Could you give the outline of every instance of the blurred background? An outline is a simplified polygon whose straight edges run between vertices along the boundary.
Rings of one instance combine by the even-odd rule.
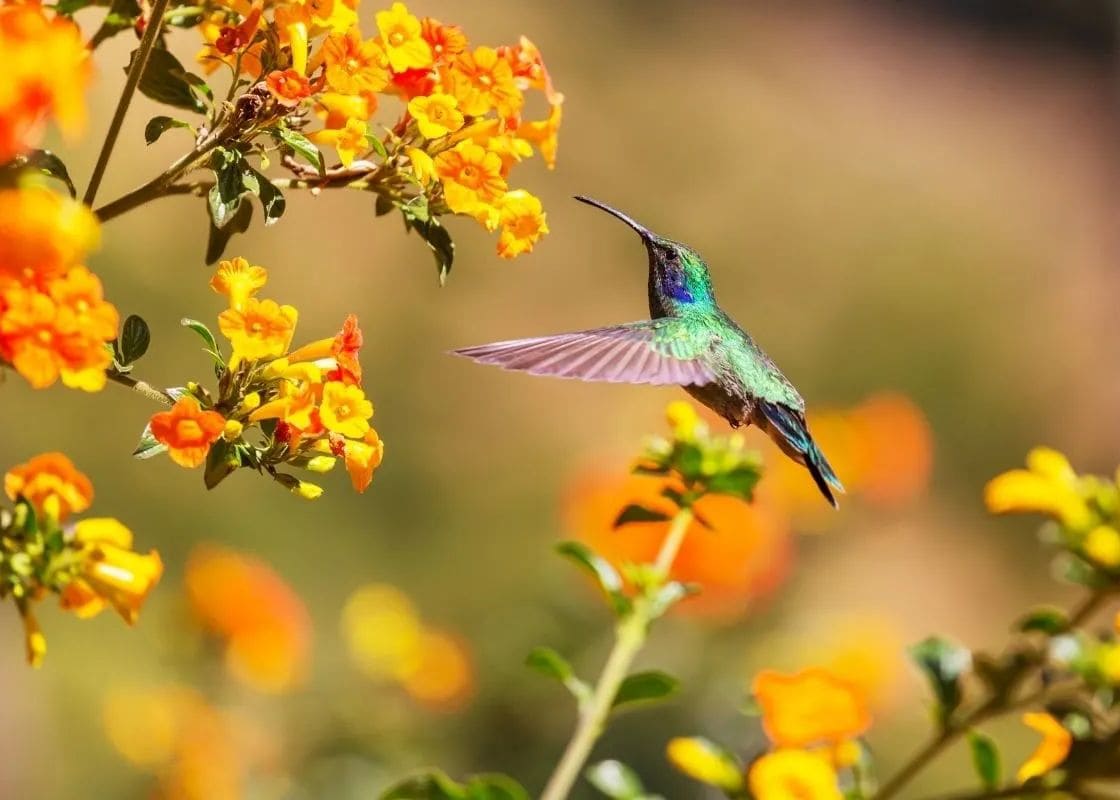
[[[95,482],[94,513],[119,517],[163,557],[168,570],[134,631],[106,615],[90,624],[44,609],[51,650],[42,670],[28,670],[16,645],[0,654],[6,710],[0,716],[0,797],[221,798],[371,798],[394,777],[429,764],[452,772],[506,771],[538,791],[574,724],[570,697],[522,665],[533,645],[551,644],[592,677],[610,643],[609,615],[591,588],[551,551],[556,540],[580,536],[609,551],[643,530],[608,533],[605,522],[635,488],[624,475],[645,434],[659,432],[672,390],[545,380],[488,369],[445,355],[451,347],[635,320],[645,315],[645,252],[625,226],[568,198],[576,192],[599,197],[706,255],[724,307],[755,335],[818,412],[814,426],[851,493],[836,514],[771,450],[757,508],[729,511],[729,534],[696,540],[683,567],[712,589],[659,627],[642,661],[680,675],[686,690],[669,705],[620,718],[595,753],[629,762],[667,799],[706,796],[666,765],[663,746],[674,735],[709,735],[749,757],[764,746],[757,723],[741,713],[754,670],[835,664],[865,683],[877,720],[868,740],[888,772],[926,736],[924,689],[904,664],[904,646],[937,631],[973,646],[998,646],[1022,608],[1072,596],[1053,580],[1029,519],[991,520],[980,503],[982,483],[1043,442],[1067,452],[1078,469],[1111,473],[1117,463],[1120,341],[1116,331],[1118,179],[1118,9],[1106,0],[927,0],[923,2],[681,3],[416,0],[409,10],[463,26],[473,43],[502,44],[530,35],[566,97],[558,170],[527,163],[516,177],[544,200],[552,232],[529,257],[504,263],[474,223],[451,221],[459,252],[448,286],[439,288],[428,251],[392,218],[374,219],[372,197],[346,193],[292,194],[281,223],[236,237],[227,252],[270,267],[268,296],[300,307],[296,343],[334,334],[346,313],[357,313],[367,337],[362,360],[387,458],[368,493],[355,496],[343,474],[329,476],[323,500],[304,504],[245,470],[208,495],[200,479],[164,459],[133,461],[128,454],[152,407],[116,386],[92,397],[59,389],[41,395],[12,380],[2,391],[9,424],[0,447],[5,467],[48,449],[64,450]],[[209,377],[208,362],[179,318],[213,319],[221,308],[203,261],[207,216],[198,198],[171,198],[107,224],[93,263],[115,305],[150,321],[154,343],[139,372],[157,386]],[[155,174],[178,155],[182,136],[143,147],[143,123],[162,110],[142,97],[134,105],[100,197],[107,200]],[[126,34],[99,50],[88,138],[67,160],[80,183],[88,176],[132,42]],[[957,751],[938,763],[912,796],[969,784],[968,755]],[[186,63],[198,48],[197,33],[177,30],[170,43]],[[0,641],[20,642],[18,615],[0,616]],[[1034,744],[1010,725],[1012,765]],[[377,3],[362,9],[367,32]]]

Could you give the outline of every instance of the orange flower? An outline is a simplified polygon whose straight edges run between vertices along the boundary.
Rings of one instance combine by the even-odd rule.
[[[810,668],[787,676],[770,670],[757,674],[753,686],[753,692],[761,707],[763,726],[769,738],[779,747],[799,747],[823,743],[837,744],[860,735],[870,726],[871,720],[863,695],[851,685],[824,668]]]
[[[526,36],[521,36],[518,45],[499,48],[499,54],[509,62],[518,85],[523,91],[531,88],[543,91],[550,105],[557,106],[563,102],[564,96],[555,90],[539,49]]]
[[[93,487],[88,477],[76,469],[73,463],[63,454],[56,452],[49,452],[34,457],[29,461],[11,469],[4,475],[4,489],[8,497],[13,500],[20,496],[24,497],[39,514],[46,514],[62,523],[73,513],[82,512],[90,506],[93,496]]]
[[[346,95],[334,92],[324,92],[317,97],[318,104],[317,111],[326,129],[337,129],[344,128],[349,120],[354,119],[365,120],[372,116],[377,107],[377,100],[375,95]]]
[[[237,257],[233,259],[221,261],[209,284],[214,291],[228,297],[231,309],[241,310],[248,299],[267,283],[267,270],[261,266],[251,266],[245,258]]]
[[[48,293],[59,309],[63,309],[72,313],[72,322],[85,338],[94,340],[93,347],[100,347],[104,341],[110,341],[116,337],[120,322],[118,311],[112,304],[105,302],[101,281],[84,266],[75,266],[64,277],[51,282],[48,287]]]
[[[440,153],[434,160],[436,172],[443,185],[447,205],[453,212],[475,215],[482,209],[490,207],[503,196],[506,190],[506,183],[501,174],[502,168],[501,158],[470,141],[462,141],[453,149]]]
[[[434,61],[430,45],[424,40],[420,21],[409,13],[404,3],[395,2],[390,10],[377,12],[376,21],[390,66],[394,72],[430,67]]]
[[[1017,779],[1021,783],[1046,774],[1060,765],[1068,756],[1072,745],[1073,735],[1054,716],[1044,712],[1028,712],[1022,716],[1022,722],[1044,736],[1037,748],[1017,772]]]
[[[66,19],[51,15],[37,3],[10,3],[0,6],[0,51],[4,56],[4,79],[0,84],[0,164],[39,144],[46,118],[53,116],[66,133],[73,134],[81,128],[85,119],[83,94],[89,82],[90,68],[89,54],[76,25]]]
[[[839,787],[836,772],[826,756],[818,752],[793,749],[776,751],[764,755],[752,764],[748,774],[751,796],[757,800],[843,800],[844,796]]]
[[[185,586],[190,607],[202,627],[226,642],[226,665],[235,677],[262,691],[279,692],[292,688],[305,677],[310,652],[311,634],[310,618],[303,602],[290,586],[265,563],[250,556],[214,545],[202,545],[192,552],[186,567]]]
[[[495,108],[501,118],[514,117],[521,109],[524,99],[513,78],[513,72],[509,61],[500,57],[498,51],[488,47],[480,47],[471,52],[465,52],[456,57],[448,72],[448,82],[463,113],[469,116],[480,116]]]
[[[451,711],[460,708],[471,695],[473,688],[473,669],[469,654],[463,643],[455,637],[442,632],[428,629],[421,632],[418,651],[401,679],[401,685],[410,696],[419,702],[436,710]]]
[[[61,596],[62,608],[73,611],[81,618],[93,617],[109,603],[129,625],[134,624],[147,597],[162,575],[163,565],[157,552],[152,550],[146,556],[132,551],[133,539],[131,531],[114,518],[83,519],[74,526],[74,539],[84,547],[81,573],[66,586]]]
[[[43,289],[50,280],[62,276],[99,243],[99,229],[97,220],[87,207],[40,186],[33,186],[23,189],[0,189],[0,290],[14,284]]]
[[[157,441],[167,446],[172,461],[186,468],[193,468],[202,464],[205,460],[211,445],[220,438],[225,427],[225,420],[221,414],[210,410],[202,410],[198,400],[188,395],[179,399],[169,411],[156,413],[151,417],[150,424],[151,433]]]
[[[343,33],[333,33],[327,36],[320,50],[325,66],[325,78],[328,87],[345,95],[370,94],[381,91],[389,84],[388,61],[384,50],[375,40],[362,40],[360,31],[355,27]]]
[[[330,358],[335,360],[336,368],[328,372],[327,379],[360,386],[362,373],[359,357],[359,353],[363,343],[363,336],[355,314],[349,314],[337,335],[312,342],[294,350],[288,356],[289,362],[293,364]]]
[[[467,38],[460,27],[452,25],[446,25],[430,17],[426,17],[421,20],[421,34],[424,40],[428,43],[431,50],[434,62],[438,66],[447,63],[466,50],[468,44]]]
[[[549,169],[555,169],[558,146],[558,133],[562,119],[562,107],[559,103],[552,106],[546,120],[525,122],[520,125],[517,132],[518,136],[536,145],[544,161]]]
[[[363,439],[370,430],[369,419],[373,413],[373,406],[360,387],[336,381],[330,381],[324,384],[322,403],[319,410],[319,415],[323,425],[329,431],[353,439]]]
[[[250,360],[279,357],[285,353],[290,344],[298,317],[297,309],[289,305],[279,305],[274,301],[249,298],[242,309],[229,309],[219,314],[219,328],[232,344],[236,356]]]
[[[540,199],[523,190],[515,190],[507,193],[502,200],[500,215],[501,232],[498,244],[498,254],[504,258],[514,258],[523,253],[531,252],[535,243],[549,231]]]
[[[266,85],[278,103],[283,106],[293,108],[311,94],[311,86],[308,78],[296,70],[290,68],[284,71],[274,70],[267,76]]]
[[[785,579],[791,559],[791,537],[785,518],[760,501],[752,505],[728,496],[706,496],[696,506],[697,513],[715,529],[710,529],[695,521],[689,529],[671,574],[677,581],[700,584],[702,593],[681,603],[678,608],[696,613],[741,614],[750,602],[766,597]],[[654,560],[668,530],[668,522],[632,523],[614,530],[613,522],[624,507],[633,502],[672,513],[669,503],[659,495],[664,482],[643,476],[602,476],[593,473],[582,477],[569,491],[564,503],[565,528],[586,542],[618,569],[627,563],[649,563]]]
[[[360,493],[364,492],[372,481],[373,475],[382,462],[384,453],[384,444],[375,430],[371,427],[366,433],[362,440],[346,440],[344,446],[344,456],[346,468],[351,479],[354,489]]]

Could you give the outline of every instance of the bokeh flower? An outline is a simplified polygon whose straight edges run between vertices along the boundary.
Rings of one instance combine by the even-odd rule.
[[[1017,779],[1021,783],[1046,774],[1064,762],[1070,751],[1072,743],[1072,734],[1056,719],[1046,712],[1030,712],[1023,715],[1022,722],[1042,735],[1042,740],[1035,751],[1021,766],[1017,773]]]
[[[4,490],[9,499],[13,500],[22,497],[31,503],[37,514],[46,515],[59,522],[65,522],[72,513],[79,513],[89,508],[93,498],[93,487],[89,478],[77,468],[67,456],[58,452],[48,452],[36,456],[25,463],[9,469],[4,475]]]
[[[753,692],[762,710],[762,723],[768,737],[777,746],[795,748],[825,743],[834,744],[862,735],[871,724],[870,714],[860,693],[850,684],[822,668],[810,668],[788,676],[771,670],[760,672],[753,682]]]
[[[100,237],[98,221],[85,205],[37,185],[19,189],[0,189],[0,273],[0,291],[14,284],[44,290],[51,280],[63,276],[73,266],[80,263],[90,251],[97,247]]]
[[[174,462],[186,468],[195,468],[205,461],[211,445],[222,437],[227,420],[219,413],[211,410],[204,410],[195,397],[187,395],[179,399],[169,411],[158,412],[152,416],[149,423],[152,435],[157,442],[167,446],[169,455]]]
[[[81,547],[81,571],[64,589],[61,598],[63,607],[83,618],[95,615],[110,604],[128,624],[135,624],[142,606],[162,576],[163,566],[158,553],[153,550],[146,554],[134,553],[132,532],[117,520],[110,518],[93,518],[79,521],[74,528],[74,539]]]
[[[828,758],[820,753],[796,749],[774,751],[762,756],[751,765],[748,775],[750,791],[755,800],[841,800],[842,796],[835,771]]]
[[[702,783],[716,787],[730,794],[739,793],[744,784],[743,771],[739,764],[724,751],[707,740],[696,737],[676,737],[667,744],[667,757],[674,767],[684,774]]]

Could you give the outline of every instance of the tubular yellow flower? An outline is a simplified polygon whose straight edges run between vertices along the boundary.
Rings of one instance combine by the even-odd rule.
[[[1093,516],[1086,502],[1072,487],[1032,471],[1016,469],[998,475],[987,484],[984,491],[985,504],[992,513],[1038,512],[1050,515],[1068,527],[1079,530],[1091,524]]]
[[[753,691],[762,709],[762,724],[771,741],[781,747],[799,747],[822,743],[835,743],[858,736],[867,730],[871,723],[871,717],[863,699],[853,686],[823,668],[810,668],[791,675],[783,675],[773,671],[763,671],[756,676],[753,686]]]
[[[558,146],[558,133],[562,118],[562,105],[556,104],[551,107],[549,115],[545,120],[524,122],[518,128],[518,136],[536,145],[544,161],[549,169],[555,169]]]
[[[1036,750],[1018,770],[1017,779],[1021,783],[1043,775],[1060,765],[1068,756],[1072,743],[1072,735],[1061,723],[1050,714],[1041,712],[1031,712],[1023,715],[1022,722],[1042,735],[1043,739]]]
[[[322,403],[320,407],[320,416],[323,426],[329,431],[340,434],[351,439],[362,439],[370,430],[369,420],[373,413],[373,406],[360,387],[346,384],[339,381],[328,381],[324,386]]]
[[[230,341],[237,356],[250,360],[279,357],[285,353],[290,344],[298,317],[298,312],[292,305],[278,305],[275,301],[249,298],[242,309],[229,309],[219,314],[219,327],[222,333]]]
[[[702,783],[717,787],[729,793],[740,792],[744,783],[742,769],[728,754],[705,739],[693,737],[679,737],[671,740],[667,746],[667,758],[682,773]]]
[[[251,266],[245,258],[237,257],[233,259],[221,261],[209,284],[214,291],[228,297],[231,309],[242,310],[247,300],[267,283],[267,270],[261,266]]]
[[[414,97],[408,104],[408,111],[416,121],[421,135],[428,139],[436,139],[457,131],[464,125],[464,115],[458,108],[458,102],[455,97],[446,94],[435,93],[429,96]]]
[[[751,794],[757,800],[840,800],[843,796],[838,786],[837,775],[828,760],[820,754],[801,750],[779,750],[763,756],[751,765],[748,777]]]
[[[514,258],[523,253],[531,252],[535,244],[541,236],[549,232],[541,202],[538,198],[524,190],[515,190],[507,193],[503,198],[500,205],[500,218],[501,231],[497,247],[499,255],[505,258]]]
[[[430,45],[423,39],[420,20],[409,13],[404,3],[395,2],[390,9],[376,13],[376,21],[390,66],[394,72],[403,72],[410,69],[428,68],[433,64],[433,56]]]
[[[333,146],[336,150],[343,165],[349,167],[357,155],[370,150],[367,139],[368,125],[364,120],[350,118],[341,129],[325,129],[312,134],[310,138],[318,143]]]
[[[148,595],[158,582],[162,574],[163,567],[158,553],[154,550],[144,555],[132,551],[132,533],[122,524],[113,518],[92,518],[79,521],[74,528],[74,540],[83,546],[82,572],[64,589],[61,599],[63,607],[84,618],[100,612],[106,603],[111,605],[129,625],[134,624]]]

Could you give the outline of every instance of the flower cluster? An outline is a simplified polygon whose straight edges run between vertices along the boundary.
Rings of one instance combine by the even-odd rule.
[[[438,710],[458,709],[471,695],[473,688],[473,669],[469,654],[458,638],[423,621],[410,599],[394,587],[382,584],[367,584],[351,594],[343,610],[341,622],[343,636],[355,666],[373,682],[396,685],[424,706]]]
[[[0,6],[0,53],[4,53],[4,79],[0,86],[0,164],[27,152],[41,140],[47,119],[53,118],[66,133],[76,133],[85,121],[84,93],[90,77],[89,55],[77,26],[67,19],[56,16],[38,3],[6,3]]]
[[[91,212],[83,205],[35,184],[25,188],[0,190],[0,365],[9,364],[35,388],[46,388],[60,379],[65,385],[90,391],[100,390],[106,382],[106,370],[112,362],[112,350],[106,345],[117,337],[119,318],[116,308],[104,300],[101,281],[80,262],[99,239],[98,223]]]
[[[290,350],[298,315],[296,308],[254,296],[268,279],[265,269],[240,258],[221,262],[210,283],[215,291],[228,297],[229,306],[218,318],[220,332],[229,340],[232,352],[226,360],[215,337],[201,322],[184,321],[202,336],[216,365],[218,388],[216,396],[195,382],[167,393],[175,400],[170,410],[153,414],[136,454],[144,458],[165,450],[175,462],[190,469],[205,464],[205,483],[211,489],[240,467],[248,467],[266,473],[301,497],[315,500],[323,492],[319,486],[278,470],[282,464],[318,473],[330,471],[341,457],[357,492],[365,491],[382,459],[384,446],[370,423],[374,408],[362,389],[362,372],[358,357],[363,338],[355,317],[349,316],[338,334]]]
[[[461,28],[411,14],[402,2],[374,14],[377,33],[368,37],[361,31],[355,0],[330,0],[315,3],[230,0],[215,4],[200,28],[206,43],[198,58],[210,70],[226,64],[246,85],[256,126],[273,134],[289,152],[284,165],[303,179],[355,183],[380,195],[379,211],[399,208],[405,218],[435,248],[444,246],[436,217],[448,213],[471,216],[491,232],[500,230],[498,252],[507,259],[529,251],[548,228],[539,198],[507,184],[512,168],[538,151],[550,169],[555,163],[563,96],[555,90],[538,48],[524,36],[515,46],[471,47]],[[382,136],[372,132],[371,121],[384,97],[401,102],[401,114]],[[301,164],[294,155],[309,153],[301,143],[334,147],[341,165]],[[526,92],[542,91],[550,110],[542,120],[525,118]],[[311,130],[312,115],[322,123]]]
[[[132,534],[121,522],[111,518],[85,518],[72,523],[69,518],[90,508],[94,491],[88,477],[76,469],[70,460],[60,453],[44,453],[8,471],[4,477],[4,492],[15,507],[0,509],[0,597],[12,597],[25,625],[28,661],[37,667],[46,652],[46,644],[32,607],[48,593],[58,594],[63,608],[84,619],[111,605],[129,625],[134,624],[147,597],[160,578],[163,566],[155,550],[145,555],[134,551]]]

